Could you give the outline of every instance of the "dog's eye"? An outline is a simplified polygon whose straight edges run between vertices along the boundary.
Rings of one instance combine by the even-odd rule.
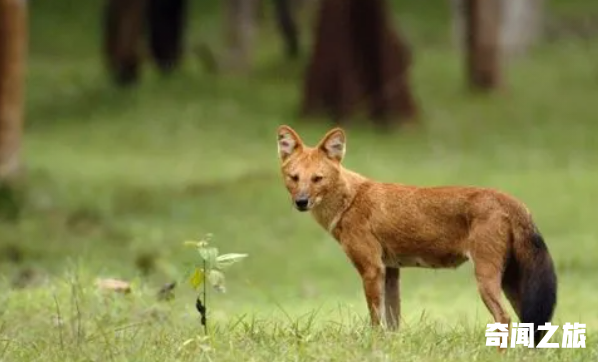
[[[289,176],[293,182],[297,182],[299,180],[299,176],[295,174]]]
[[[317,175],[312,177],[312,182],[316,183],[320,182],[323,178],[322,176]]]

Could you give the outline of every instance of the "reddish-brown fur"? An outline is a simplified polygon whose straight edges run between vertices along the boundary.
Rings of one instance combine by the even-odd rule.
[[[401,267],[456,268],[468,260],[473,262],[478,289],[481,297],[495,321],[510,324],[511,320],[501,300],[502,289],[522,321],[543,324],[551,319],[556,302],[556,279],[551,258],[526,206],[510,195],[489,188],[451,186],[437,187],[419,187],[394,183],[377,182],[345,168],[341,164],[345,151],[346,139],[344,131],[338,127],[329,131],[315,148],[306,146],[296,132],[286,125],[278,128],[278,148],[285,185],[298,209],[311,212],[317,222],[336,239],[361,276],[372,325],[379,325],[385,320],[390,330],[398,327],[400,312],[399,280]]]

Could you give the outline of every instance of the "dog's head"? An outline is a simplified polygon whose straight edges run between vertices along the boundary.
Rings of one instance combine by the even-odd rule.
[[[278,152],[281,163],[281,169],[285,185],[292,198],[294,206],[300,211],[307,211],[318,205],[326,196],[329,192],[334,190],[339,180],[341,162],[344,156],[346,147],[346,139],[344,131],[339,128],[335,128],[326,133],[319,143],[314,147],[306,146],[297,133],[290,126],[279,126],[278,131]]]

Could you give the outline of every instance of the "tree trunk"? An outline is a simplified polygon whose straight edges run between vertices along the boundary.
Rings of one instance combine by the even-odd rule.
[[[226,24],[227,28],[226,31],[228,43],[228,47],[222,68],[234,71],[247,71],[250,65],[251,53],[254,38],[257,9],[258,4],[256,0],[226,0],[226,7],[227,19]]]
[[[500,6],[501,0],[465,0],[464,12],[466,41],[466,57],[467,73],[470,86],[474,89],[483,90],[490,90],[496,88],[500,85],[501,69],[500,34]]]
[[[139,77],[142,53],[143,49],[143,34],[144,24],[146,17],[146,0],[108,0],[105,11],[104,44],[104,51],[107,62],[108,69],[116,83],[120,85],[129,85],[135,83]]]
[[[341,122],[352,115],[363,106],[368,106],[371,117],[381,126],[388,126],[392,119],[402,118],[413,121],[418,112],[417,106],[411,91],[408,78],[408,71],[411,64],[411,53],[406,43],[393,29],[387,16],[384,0],[323,0],[318,15],[316,27],[316,40],[305,78],[302,108],[302,115],[306,116],[324,113],[332,117],[334,121]]]
[[[187,0],[149,0],[148,19],[150,52],[156,64],[161,71],[167,73],[177,67],[180,62],[184,48],[184,35],[186,30],[187,12]]]
[[[28,15],[27,2],[22,0],[0,0],[0,205],[3,215],[8,207],[14,212],[14,195],[12,191],[14,184],[22,169],[22,163],[20,153],[24,119],[24,101],[26,64],[28,48]]]
[[[503,54],[506,59],[515,56],[525,54],[536,42],[541,37],[544,24],[544,18],[545,0],[502,0],[501,5],[502,20],[500,27],[500,42]],[[465,44],[464,29],[464,8],[466,0],[450,0],[450,4],[452,12],[453,42],[463,49]]]
[[[285,43],[287,56],[292,59],[297,58],[299,54],[299,48],[298,31],[293,9],[293,5],[291,0],[273,0],[275,8],[277,22],[280,34],[281,34]]]
[[[514,56],[523,54],[531,48],[540,37],[542,32],[545,0],[503,0],[503,16],[501,36],[501,45],[506,56]]]

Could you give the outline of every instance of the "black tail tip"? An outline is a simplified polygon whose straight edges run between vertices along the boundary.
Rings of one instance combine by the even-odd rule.
[[[522,302],[521,318],[523,322],[534,324],[537,338],[542,338],[546,331],[541,330],[537,330],[537,327],[551,321],[553,317],[557,303],[557,278],[553,262],[546,245],[541,234],[536,231],[530,239],[532,245],[534,254],[531,258],[529,265],[525,266]]]

